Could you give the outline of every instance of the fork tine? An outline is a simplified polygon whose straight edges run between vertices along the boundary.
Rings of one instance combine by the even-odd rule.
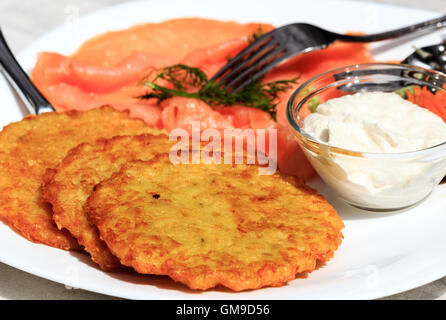
[[[273,37],[271,33],[267,33],[254,42],[244,49],[227,63],[224,67],[217,72],[210,80],[215,81],[223,75],[229,70],[235,66],[240,62],[241,62],[246,55],[259,47],[262,48],[272,41]]]
[[[235,77],[227,80],[229,81],[225,83],[225,88],[229,88],[232,87],[238,83],[244,78],[248,76],[253,73],[258,74],[261,70],[265,69],[264,63],[266,62],[267,66],[274,63],[276,65],[282,60],[281,58],[287,53],[283,47],[277,47],[277,48],[263,56],[257,61],[242,71],[237,73],[232,73]],[[268,61],[273,58],[271,62]],[[250,77],[252,81],[255,80]],[[276,56],[280,54],[277,58]],[[255,70],[258,69],[258,71]]]
[[[286,54],[279,57],[267,64],[262,68],[257,71],[257,72],[250,76],[244,77],[247,79],[240,79],[239,81],[244,80],[232,91],[235,93],[239,92],[239,91],[253,81],[259,78],[268,72],[282,62],[287,59],[293,56],[295,54],[291,53],[286,53]]]
[[[235,66],[220,79],[219,82],[223,84],[228,82],[246,67],[248,67],[252,64],[257,64],[262,61],[262,57],[268,54],[274,50],[279,46],[279,43],[272,41],[274,42],[269,42],[264,45],[254,52],[246,59],[242,61],[242,62]]]

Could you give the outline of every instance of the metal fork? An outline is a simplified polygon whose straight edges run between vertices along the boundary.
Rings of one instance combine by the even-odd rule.
[[[386,32],[375,34],[357,36],[340,34],[325,30],[313,25],[302,23],[291,24],[283,26],[263,35],[233,58],[221,69],[212,77],[213,81],[221,83],[226,88],[237,92],[254,80],[259,78],[282,62],[299,54],[305,53],[325,48],[332,43],[337,40],[348,42],[371,42],[391,39],[417,32],[425,30],[440,28],[446,26],[446,15],[438,18],[433,19],[410,26]]]
[[[446,73],[446,39],[441,43],[436,45],[428,46],[421,48],[415,48],[414,53],[408,56],[402,63],[414,65],[429,69],[437,70]]]
[[[10,84],[12,85],[30,113],[40,114],[41,113],[50,111],[54,111],[54,109],[44,96],[38,90],[31,81],[26,73],[21,67],[15,58],[7,44],[0,28],[0,62],[1,70]]]

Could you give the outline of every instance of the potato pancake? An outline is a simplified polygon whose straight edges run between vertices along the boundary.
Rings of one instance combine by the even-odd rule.
[[[320,195],[300,181],[277,173],[273,175],[258,175],[258,165],[198,164],[185,164],[173,165],[165,154],[148,161],[135,161],[126,165],[109,179],[99,184],[87,201],[86,210],[98,229],[101,237],[122,264],[133,267],[138,273],[161,275],[166,275],[194,289],[204,290],[220,285],[238,291],[269,286],[280,286],[293,279],[297,273],[310,272],[315,269],[317,261],[326,262],[341,243],[343,223],[332,206]]]
[[[53,113],[47,113],[36,116],[32,115],[26,117],[21,121],[7,125],[0,133],[0,219],[9,225],[26,238],[32,241],[63,249],[79,249],[76,240],[65,231],[60,231],[52,219],[51,206],[41,201],[41,186],[46,169],[55,167],[65,156],[69,150],[81,143],[93,141],[100,138],[109,138],[118,135],[150,133],[159,131],[148,126],[141,120],[129,118],[128,113],[116,111],[109,107],[83,112]]]
[[[90,143],[84,143],[72,149],[58,167],[54,170],[48,171],[43,186],[43,199],[52,204],[54,213],[53,218],[59,229],[67,229],[77,240],[91,256],[92,260],[98,264],[103,270],[111,270],[120,266],[120,262],[109,250],[106,245],[99,237],[96,227],[90,223],[87,213],[83,209],[87,199],[93,191],[95,185],[104,180],[110,178],[113,173],[119,171],[122,165],[131,160],[150,160],[158,153],[168,153],[173,144],[165,134],[159,135],[144,134],[137,136],[119,136],[108,139],[103,139]]]

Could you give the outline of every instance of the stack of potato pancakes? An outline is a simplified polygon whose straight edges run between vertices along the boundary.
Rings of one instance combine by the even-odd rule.
[[[343,223],[335,211],[322,196],[305,185],[303,181],[277,172],[273,175],[258,175],[258,165],[238,164],[173,164],[169,159],[169,153],[176,142],[170,140],[163,131],[148,126],[141,120],[130,118],[126,112],[115,111],[110,106],[85,112],[47,113],[37,116],[28,116],[21,121],[6,126],[0,134],[0,219],[29,240],[65,250],[85,250],[102,270],[109,271],[127,266],[142,274],[165,275],[194,289],[204,290],[220,285],[238,291],[269,286],[280,286],[295,278],[297,273],[314,271],[317,263],[328,261],[341,243]]]

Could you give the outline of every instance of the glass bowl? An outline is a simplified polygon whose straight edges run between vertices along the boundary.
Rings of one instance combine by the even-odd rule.
[[[343,200],[352,205],[363,209],[377,211],[389,211],[402,209],[415,204],[427,197],[440,182],[446,173],[446,142],[423,150],[399,153],[369,153],[339,148],[316,139],[303,130],[303,119],[320,104],[332,98],[362,92],[397,92],[405,98],[411,94],[407,90],[415,87],[426,88],[432,92],[445,91],[446,78],[445,74],[408,65],[379,63],[350,66],[329,71],[312,78],[300,86],[291,96],[287,106],[287,118],[293,132],[306,156],[325,183],[335,191]]]

